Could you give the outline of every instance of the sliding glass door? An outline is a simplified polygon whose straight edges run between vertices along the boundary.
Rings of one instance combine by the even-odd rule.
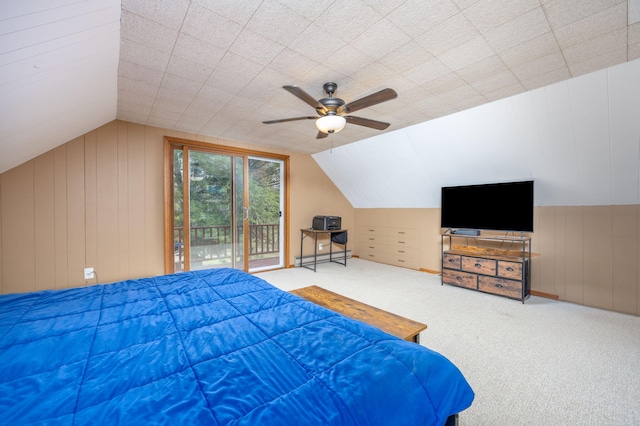
[[[251,271],[283,267],[285,256],[284,194],[285,160],[237,153],[231,153],[182,144],[170,144],[166,153],[171,157],[171,175],[170,190],[166,193],[173,200],[165,209],[169,216],[166,228],[171,233],[172,242],[167,245],[167,272],[176,272],[210,268],[227,267]]]
[[[284,266],[284,231],[283,212],[284,208],[283,179],[283,161],[264,158],[248,157],[248,177],[249,208],[247,214],[249,225],[249,245],[248,249],[249,265],[249,270],[253,271]]]

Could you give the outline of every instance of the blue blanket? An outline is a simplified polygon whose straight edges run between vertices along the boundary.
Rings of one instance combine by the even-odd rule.
[[[347,318],[278,289],[261,279],[233,269],[215,269],[71,289],[0,296],[0,424],[140,424],[351,425],[443,425],[448,416],[470,407],[474,394],[459,370],[444,357],[417,344],[406,342],[365,324]]]

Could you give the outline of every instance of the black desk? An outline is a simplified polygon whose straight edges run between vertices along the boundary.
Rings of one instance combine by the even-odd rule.
[[[301,229],[301,236],[300,259],[300,266],[316,271],[318,243],[317,242],[319,234],[326,234],[331,237],[334,234],[346,232],[348,231],[344,229],[334,230]],[[313,236],[314,240],[314,254],[313,261],[303,262],[303,249],[304,239],[308,236]],[[334,262],[346,266],[347,258],[347,244],[345,238],[344,249],[344,256],[343,263],[332,259],[332,252],[333,242],[329,242],[330,249],[329,258],[329,262]],[[309,266],[313,264],[313,267]]]

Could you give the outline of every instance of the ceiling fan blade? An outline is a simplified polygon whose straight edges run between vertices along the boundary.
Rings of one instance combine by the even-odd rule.
[[[311,119],[315,120],[319,117],[313,116],[306,116],[304,117],[299,117],[283,119],[273,120],[263,121],[263,124],[269,124],[285,122],[303,120],[307,120]]]
[[[365,108],[387,101],[393,99],[397,97],[397,93],[393,89],[387,88],[372,94],[364,97],[349,103],[337,109],[337,114],[346,114]]]
[[[364,118],[360,117],[350,116],[345,116],[346,121],[349,123],[372,128],[379,130],[384,130],[389,127],[390,123],[383,122]]]
[[[316,137],[316,139],[320,139],[325,138],[329,135],[328,134],[320,131],[318,131],[318,133]]]
[[[294,85],[290,86],[287,85],[282,87],[297,97],[317,110],[321,110],[326,112],[326,107],[320,103],[315,99],[309,95],[309,94],[299,87]]]

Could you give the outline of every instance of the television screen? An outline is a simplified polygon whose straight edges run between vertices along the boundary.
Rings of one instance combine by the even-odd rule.
[[[486,230],[533,232],[533,212],[534,202],[533,181],[516,182],[447,187],[442,187],[441,198],[441,228],[460,228]]]

